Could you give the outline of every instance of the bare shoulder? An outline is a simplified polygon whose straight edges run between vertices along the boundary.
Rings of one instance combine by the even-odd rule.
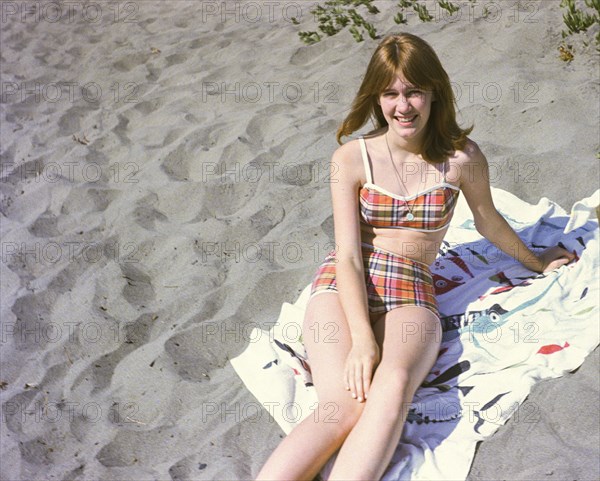
[[[359,140],[355,139],[345,143],[336,149],[332,155],[331,164],[331,168],[332,172],[337,172],[346,179],[358,183],[362,180],[364,182],[365,177],[361,151]]]
[[[477,184],[481,182],[488,183],[489,179],[488,165],[487,160],[476,142],[468,138],[465,146],[462,150],[456,151],[451,161],[454,168],[454,177],[463,190],[470,185]]]
[[[449,178],[454,180],[462,189],[474,181],[487,178],[487,161],[485,157],[476,142],[468,138],[463,150],[457,150],[450,158],[450,169]]]
[[[358,160],[361,160],[361,152],[358,138],[345,143],[340,146],[334,151],[333,158],[340,160],[346,160],[346,162],[350,162]]]
[[[471,165],[482,165],[486,163],[486,159],[476,142],[469,138],[468,137],[464,149],[455,151],[454,155],[451,159],[451,162],[456,163],[460,167]]]

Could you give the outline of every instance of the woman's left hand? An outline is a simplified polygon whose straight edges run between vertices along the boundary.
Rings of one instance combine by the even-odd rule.
[[[541,262],[543,267],[541,272],[544,273],[554,270],[576,259],[576,255],[558,246],[554,246],[546,249],[536,256]]]

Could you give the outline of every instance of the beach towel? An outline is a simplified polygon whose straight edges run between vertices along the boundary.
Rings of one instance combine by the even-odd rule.
[[[574,205],[570,215],[555,203],[545,198],[532,205],[501,189],[492,188],[494,204],[527,245],[535,251],[557,244],[576,254],[576,261],[545,274],[533,273],[495,247],[477,233],[466,202],[461,198],[436,260],[431,267],[443,328],[443,336],[437,362],[414,396],[400,440],[383,480],[465,479],[472,463],[477,443],[491,437],[511,416],[528,415],[517,411],[534,384],[543,379],[559,377],[581,365],[586,357],[599,344],[599,233],[596,207],[600,204],[600,191]],[[243,382],[287,434],[312,411],[318,400],[311,381],[310,362],[302,345],[301,326],[311,287],[307,285],[295,303],[283,303],[279,317],[270,331],[255,330],[246,349],[230,362]],[[331,458],[320,474],[326,479],[335,458]]]

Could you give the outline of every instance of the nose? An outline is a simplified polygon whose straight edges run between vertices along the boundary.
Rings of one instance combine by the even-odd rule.
[[[398,95],[396,105],[396,111],[400,113],[405,113],[411,110],[413,108],[412,107],[409,100],[403,95]]]

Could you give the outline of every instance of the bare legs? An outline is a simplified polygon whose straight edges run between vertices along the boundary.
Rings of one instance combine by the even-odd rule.
[[[436,361],[441,335],[439,320],[425,308],[407,307],[392,310],[379,318],[372,327],[382,350],[382,359],[376,370],[367,403],[358,403],[345,388],[342,375],[345,361],[351,346],[349,329],[337,293],[319,294],[310,300],[304,321],[303,336],[319,401],[318,408],[299,424],[279,445],[258,474],[256,480],[312,480],[332,455],[341,447],[329,479],[362,479],[371,481],[380,478],[385,470],[399,441],[408,406],[416,390]]]
[[[409,406],[417,389],[425,378],[436,361],[442,334],[438,318],[426,309],[412,306],[394,309],[380,318],[373,327],[378,341],[382,346],[382,359],[376,370],[368,399],[364,411],[342,446],[328,480],[379,480],[389,464],[400,438]]]
[[[299,424],[283,440],[272,454],[257,476],[256,480],[304,480],[311,481],[341,445],[362,412],[364,405],[351,398],[344,386],[342,372],[347,355],[351,347],[351,340],[348,326],[336,293],[323,293],[312,298],[308,304],[303,327],[303,338],[309,359],[314,383],[319,401],[318,408]]]

